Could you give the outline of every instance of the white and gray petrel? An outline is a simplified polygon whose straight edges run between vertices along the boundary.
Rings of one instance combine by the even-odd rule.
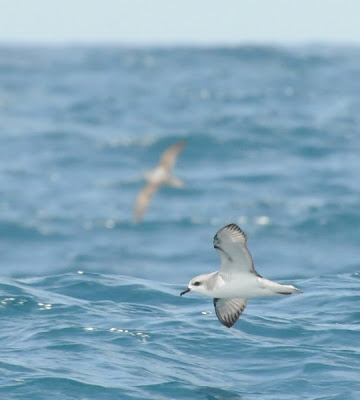
[[[198,276],[192,279],[189,284],[187,289],[180,293],[181,296],[190,291],[192,291],[212,297],[217,317],[222,324],[229,328],[234,325],[246,307],[248,298],[283,295],[288,295],[294,293],[301,293],[301,291],[292,285],[283,285],[264,278],[258,274],[254,267],[253,259],[246,245],[247,239],[246,234],[235,224],[229,224],[218,231],[214,237],[214,247],[220,255],[221,261],[221,266],[219,270],[215,272]]]
[[[136,199],[134,214],[134,222],[138,223],[147,209],[154,194],[162,185],[169,185],[173,187],[180,188],[184,186],[184,182],[171,174],[171,172],[176,162],[179,153],[183,150],[186,141],[179,141],[166,149],[163,153],[158,164],[155,169],[147,172],[146,175],[147,183],[139,193]]]

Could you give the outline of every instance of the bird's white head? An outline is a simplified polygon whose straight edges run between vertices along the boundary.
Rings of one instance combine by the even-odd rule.
[[[180,293],[180,297],[190,291],[193,291],[201,294],[208,295],[208,289],[209,291],[208,284],[208,279],[210,274],[203,274],[205,275],[200,275],[194,278],[189,282],[188,287],[187,289]]]

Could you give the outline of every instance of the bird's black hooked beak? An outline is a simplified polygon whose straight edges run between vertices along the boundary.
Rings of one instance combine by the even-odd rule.
[[[190,288],[187,288],[187,289],[181,292],[180,295],[181,296],[182,296],[190,291]]]

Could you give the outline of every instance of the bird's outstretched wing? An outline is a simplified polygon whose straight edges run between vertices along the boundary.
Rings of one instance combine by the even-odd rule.
[[[135,205],[134,216],[134,221],[135,223],[139,222],[149,205],[152,198],[154,194],[157,190],[159,186],[158,184],[150,183],[146,184],[137,196]]]
[[[224,325],[229,328],[234,325],[244,310],[247,304],[247,299],[243,298],[214,298],[213,302],[214,304],[216,314],[220,322]]]
[[[160,165],[169,170],[171,170],[174,166],[176,161],[179,154],[183,149],[185,144],[185,141],[180,141],[176,143],[167,148],[163,153],[160,159]]]
[[[218,231],[214,237],[214,242],[213,240],[214,247],[220,255],[221,261],[221,266],[219,272],[221,274],[229,274],[242,272],[253,273],[260,276],[255,270],[253,260],[249,251],[246,245],[247,238],[245,233],[235,224],[229,224]]]

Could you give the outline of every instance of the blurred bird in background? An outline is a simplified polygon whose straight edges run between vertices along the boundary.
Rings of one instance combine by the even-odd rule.
[[[178,156],[183,149],[186,141],[179,141],[166,149],[161,156],[159,164],[154,169],[147,172],[145,176],[147,180],[147,183],[139,193],[136,199],[134,214],[134,222],[138,223],[147,209],[153,196],[158,189],[159,188],[164,185],[168,185],[177,188],[181,188],[184,186],[184,182],[178,178],[172,175],[172,170],[177,160]]]

